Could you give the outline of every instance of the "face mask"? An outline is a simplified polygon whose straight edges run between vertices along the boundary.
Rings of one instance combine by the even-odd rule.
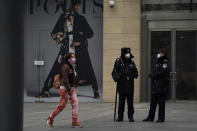
[[[125,54],[125,58],[130,58],[130,53],[126,53],[128,54]]]
[[[160,54],[157,54],[157,55],[158,60],[161,56]]]
[[[72,64],[75,64],[76,60],[76,58],[72,58],[71,61]]]

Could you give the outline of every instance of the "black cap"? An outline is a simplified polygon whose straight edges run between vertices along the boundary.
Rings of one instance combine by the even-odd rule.
[[[131,54],[131,49],[127,47],[123,47],[122,49],[121,47],[121,56],[124,57],[126,53],[130,53],[132,59],[133,58],[135,57]]]
[[[159,53],[163,53],[166,57],[167,55],[167,50],[166,49],[162,49],[157,52]]]

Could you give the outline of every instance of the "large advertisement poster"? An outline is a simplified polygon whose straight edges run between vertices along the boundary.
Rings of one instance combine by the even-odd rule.
[[[86,81],[82,85],[77,88],[79,99],[79,101],[89,102],[96,101],[101,101],[102,95],[102,75],[103,39],[103,0],[81,0],[81,4],[76,12],[73,13],[72,9],[71,0],[26,0],[25,9],[25,24],[24,33],[25,37],[24,42],[25,42],[24,55],[24,72],[25,80],[24,78],[25,95],[24,102],[33,102],[37,100],[42,100],[46,102],[55,102],[59,100],[58,95],[58,89],[53,88],[53,84],[54,78],[59,68],[64,55],[69,52],[72,52],[76,54],[76,64],[75,68],[77,73],[78,79]]]

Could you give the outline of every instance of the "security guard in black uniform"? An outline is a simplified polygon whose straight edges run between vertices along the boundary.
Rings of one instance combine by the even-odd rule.
[[[118,90],[117,90],[119,94],[119,101],[118,114],[118,118],[116,121],[118,122],[123,121],[125,105],[125,101],[127,98],[128,110],[128,117],[130,122],[134,122],[133,116],[134,112],[133,102],[134,88],[134,78],[137,78],[138,76],[138,72],[135,63],[131,59],[135,57],[131,54],[130,49],[131,48],[122,48],[121,51],[121,57],[117,59],[114,65],[114,70],[116,70],[118,72],[119,76],[120,79],[117,82],[117,86]]]
[[[169,81],[169,76],[170,70],[167,58],[167,53],[164,51],[159,51],[159,53],[157,55],[157,60],[156,64],[154,68],[154,72],[148,76],[150,77],[152,81],[151,102],[150,107],[149,114],[147,118],[143,120],[145,122],[150,121],[150,122],[154,121],[157,104],[159,105],[158,115],[158,119],[157,122],[164,122],[165,120],[165,104],[166,88],[168,87]]]

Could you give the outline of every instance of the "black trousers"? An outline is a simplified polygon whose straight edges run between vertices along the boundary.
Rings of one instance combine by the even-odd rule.
[[[120,93],[119,91],[119,101],[118,114],[118,118],[123,120],[124,116],[125,105],[125,101],[127,98],[128,110],[128,118],[131,119],[133,118],[134,111],[133,100],[133,92],[131,93]]]
[[[158,120],[165,120],[165,94],[152,94],[151,99],[150,108],[149,112],[148,119],[153,120],[154,120],[155,116],[156,108],[158,103],[159,108],[158,113]]]

